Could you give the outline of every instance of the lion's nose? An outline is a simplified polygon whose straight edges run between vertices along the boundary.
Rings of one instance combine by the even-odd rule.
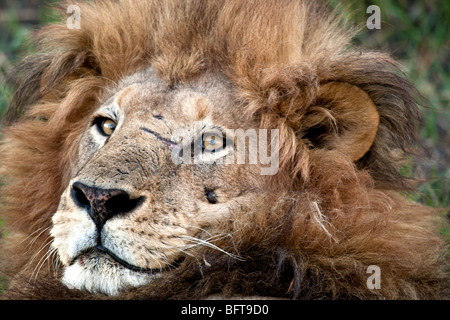
[[[75,182],[72,186],[71,194],[74,201],[79,207],[85,208],[99,230],[100,230],[107,220],[120,214],[125,214],[131,212],[141,204],[143,200],[143,196],[135,199],[131,199],[129,194],[125,191],[118,189],[104,189],[88,186],[80,182]]]

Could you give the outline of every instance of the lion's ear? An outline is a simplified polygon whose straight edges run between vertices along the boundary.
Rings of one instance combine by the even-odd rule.
[[[329,82],[321,86],[318,97],[313,106],[309,108],[302,122],[303,138],[308,140],[313,148],[320,148],[336,150],[349,156],[353,161],[357,161],[366,154],[374,142],[379,123],[379,116],[375,104],[366,92],[359,88],[350,84],[342,82]]]

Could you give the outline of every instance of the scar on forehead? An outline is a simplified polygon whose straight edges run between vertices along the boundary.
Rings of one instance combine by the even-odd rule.
[[[150,134],[154,135],[157,139],[170,148],[179,148],[179,145],[175,142],[166,138],[163,137],[158,133],[154,131],[144,127],[141,127],[140,129]]]

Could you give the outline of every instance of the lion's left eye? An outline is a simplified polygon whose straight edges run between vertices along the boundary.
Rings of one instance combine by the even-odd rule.
[[[116,122],[108,118],[97,118],[95,121],[95,122],[100,133],[106,136],[111,136],[116,128],[117,124]]]

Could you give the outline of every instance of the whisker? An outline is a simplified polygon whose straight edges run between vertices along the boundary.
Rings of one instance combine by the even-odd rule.
[[[43,250],[53,242],[51,241],[47,242],[49,243],[44,243],[41,248],[41,249],[36,252],[33,256],[29,262],[29,264],[32,264],[35,259],[40,253]]]
[[[30,281],[32,279],[34,274],[36,273],[35,280],[36,281],[38,273],[39,273],[42,266],[45,261],[47,260],[49,252],[48,252],[42,256],[36,265],[30,277]],[[42,247],[33,257],[29,263],[30,264],[31,264],[41,251],[47,247],[52,244],[53,241],[51,241],[46,244],[42,246]]]
[[[212,234],[208,231],[200,227],[192,225],[186,224],[182,224],[180,225],[181,227],[186,229],[191,228],[197,229],[206,233],[211,236]],[[185,227],[189,227],[187,228]]]
[[[41,227],[37,229],[30,234],[20,242],[20,244],[24,243],[26,241],[31,237],[36,234],[36,233],[41,231],[46,228],[48,228],[48,226],[44,226],[42,227]]]
[[[243,261],[246,260],[241,257],[237,255],[230,253],[206,240],[201,239],[189,236],[180,236],[180,238],[190,241],[194,242],[195,243],[191,245],[187,245],[186,248],[189,249],[199,245],[202,245],[219,251],[235,259]],[[214,238],[214,240],[220,239],[224,236],[220,234],[221,238],[216,237],[218,236],[216,236],[210,238]]]
[[[53,268],[54,272],[53,274],[55,278],[58,276],[58,272],[59,268],[63,266],[61,262],[57,253],[57,248],[53,248],[53,251],[51,255],[51,258],[53,262]]]
[[[31,248],[31,247],[36,240],[45,232],[51,228],[51,226],[44,228],[43,230],[30,241],[25,248],[28,249],[26,248]]]
[[[35,273],[35,280],[36,282],[39,273],[41,269],[45,263],[48,259],[50,255],[51,251],[51,248],[47,253],[42,256],[38,263],[35,267],[31,275],[31,279]]]

